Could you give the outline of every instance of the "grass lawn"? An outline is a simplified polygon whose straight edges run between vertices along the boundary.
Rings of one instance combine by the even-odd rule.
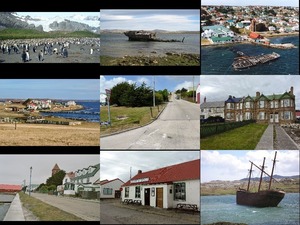
[[[24,192],[19,192],[20,199],[24,207],[28,209],[30,211],[37,217],[38,217],[40,221],[84,221],[84,220],[74,215],[61,210],[53,206],[47,204],[35,198],[23,193]]]
[[[106,134],[110,134],[116,132],[127,129],[141,126],[146,124],[153,120],[153,119],[157,117],[158,113],[166,106],[166,104],[158,106],[152,109],[152,118],[151,115],[150,107],[110,107],[111,119],[112,126],[111,127],[107,126],[107,127],[104,125],[100,126],[100,135]],[[108,107],[106,106],[101,106],[100,111],[100,119],[103,123],[103,121],[108,121]]]
[[[200,149],[203,150],[254,150],[261,137],[268,125],[266,124],[260,124],[252,123],[239,128],[234,129],[223,133],[211,136],[206,138],[202,138],[200,141]]]

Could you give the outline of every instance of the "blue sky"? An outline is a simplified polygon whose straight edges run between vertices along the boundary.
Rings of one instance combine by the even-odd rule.
[[[226,151],[228,150],[215,151],[201,150],[201,182],[206,182],[214,180],[238,180],[247,177],[250,166],[249,159],[257,165],[261,165],[265,156],[266,158],[265,164],[267,167],[266,172],[271,172],[272,165],[272,161],[270,161],[274,159],[275,150],[253,150],[249,151],[243,150],[236,150]],[[279,175],[286,176],[299,175],[299,150],[293,150],[289,151],[287,150],[278,150],[276,159],[279,160],[276,164],[275,170],[274,174]],[[253,175],[255,176],[259,175],[259,169],[255,170]]]
[[[150,30],[159,29],[171,31],[187,30],[192,31],[200,31],[200,10],[162,10],[158,9],[156,10],[101,10],[100,21],[101,29],[114,29],[137,30]]]
[[[193,84],[193,76],[191,75],[174,76],[160,75],[155,75],[155,90],[160,90],[167,89],[167,90],[172,92],[183,88],[183,87],[187,89],[190,87],[192,88]],[[105,89],[110,89],[117,84],[123,82],[128,81],[126,82],[132,83],[136,82],[138,86],[139,85],[143,83],[141,82],[145,82],[148,86],[152,88],[153,86],[153,76],[145,76],[141,75],[137,76],[126,76],[120,75],[112,76],[108,76],[104,75],[106,76],[100,76],[100,94],[105,93]],[[195,91],[199,83],[200,77],[200,76],[194,76],[194,81]],[[102,96],[102,102],[106,98]],[[101,98],[100,96],[100,100],[101,102]]]
[[[299,3],[298,0],[288,0],[290,1],[284,0],[263,0],[259,1],[255,0],[248,1],[234,0],[201,0],[201,5],[227,5],[238,6],[257,5],[278,6],[288,6],[299,7]]]
[[[33,98],[40,98],[63,99],[67,99],[90,100],[95,100],[99,99],[99,86],[98,79],[0,79],[0,98],[18,98],[22,99]]]

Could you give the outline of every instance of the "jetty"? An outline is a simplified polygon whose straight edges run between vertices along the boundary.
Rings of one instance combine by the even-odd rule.
[[[263,64],[276,59],[280,57],[281,56],[277,53],[273,52],[274,53],[264,55],[252,56],[247,56],[245,55],[238,57],[235,58],[233,63],[232,64],[232,65],[235,70],[240,69],[248,68],[259,64]]]
[[[141,30],[137,30],[139,31],[127,31],[123,33],[129,38],[129,41],[146,41],[165,42],[183,42],[185,38],[184,36],[182,40],[171,39],[167,40],[161,39],[156,37],[156,32],[147,31]]]

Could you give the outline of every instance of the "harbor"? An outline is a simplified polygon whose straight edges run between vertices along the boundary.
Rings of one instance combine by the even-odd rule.
[[[243,56],[245,55],[241,52],[239,52],[242,56],[235,58],[233,63],[232,65],[234,69],[242,69],[247,68],[253,66],[255,66],[259,64],[263,64],[276,59],[280,57],[280,56],[278,53],[274,52],[270,54],[254,56]]]

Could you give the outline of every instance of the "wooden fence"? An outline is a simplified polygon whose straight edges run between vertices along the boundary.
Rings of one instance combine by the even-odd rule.
[[[229,130],[230,130],[247,125],[248,124],[253,123],[256,121],[254,120],[244,120],[246,121],[234,122],[228,122],[217,124],[200,125],[200,138],[204,138],[209,136],[225,132]]]

